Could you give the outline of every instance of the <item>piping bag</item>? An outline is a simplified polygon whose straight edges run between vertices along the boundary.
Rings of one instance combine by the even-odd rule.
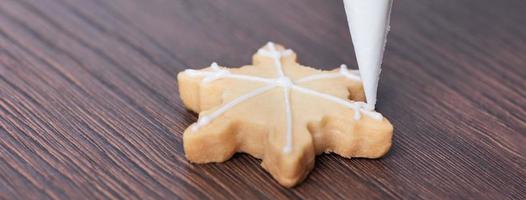
[[[388,32],[390,28],[389,23],[392,4],[392,0],[344,0],[345,10],[355,52],[361,78],[363,82],[368,109],[374,110],[376,103],[377,89],[381,70],[381,66]]]

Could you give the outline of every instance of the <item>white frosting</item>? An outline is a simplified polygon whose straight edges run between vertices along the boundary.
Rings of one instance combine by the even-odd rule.
[[[268,85],[254,90],[253,91],[238,97],[235,99],[225,104],[213,112],[209,115],[204,116],[200,116],[196,124],[193,125],[192,130],[192,131],[196,131],[200,128],[206,125],[219,116],[232,108],[237,105],[249,99],[265,92],[275,87],[275,85]]]
[[[313,81],[323,79],[328,79],[342,77],[342,76],[348,79],[357,81],[361,80],[358,70],[348,70],[347,66],[344,64],[342,64],[338,73],[330,73],[318,74],[304,77],[294,82],[299,83]]]
[[[281,57],[284,56],[283,52],[280,52],[276,50],[275,45],[273,42],[268,42],[266,46],[267,49],[268,47],[268,50],[264,48],[258,50],[257,54],[274,58],[275,66],[277,69],[278,77],[283,77],[284,75],[281,62]],[[290,48],[287,52],[287,54],[290,54],[291,52]]]
[[[383,119],[383,116],[379,113],[373,111],[368,108],[365,103],[361,102],[357,102],[346,100],[333,96],[326,94],[300,86],[295,85],[291,88],[300,92],[311,95],[319,97],[336,103],[346,107],[354,110],[355,114],[354,119],[358,121],[361,117],[360,111],[361,112],[374,119],[379,120]]]
[[[281,76],[283,77],[277,77],[279,78],[275,79],[275,84],[280,87],[287,88],[289,88],[293,86],[293,84],[291,80],[287,77],[285,76]]]
[[[258,54],[271,57],[275,60],[274,61],[278,76],[275,80],[276,85],[283,88],[284,100],[285,105],[286,135],[286,143],[283,149],[283,153],[290,153],[292,149],[292,114],[289,96],[289,90],[293,85],[292,81],[287,77],[285,76],[281,62],[281,57],[284,56],[289,55],[293,52],[291,50],[281,51],[282,52],[276,50],[274,43],[270,42],[266,46],[269,50],[263,49],[258,50]]]
[[[290,55],[293,53],[291,49],[280,51],[277,50],[271,41],[263,48],[258,50],[258,55],[267,56],[273,58],[278,76],[274,79],[263,78],[259,77],[237,74],[233,74],[226,70],[218,66],[215,62],[210,65],[211,71],[198,71],[189,69],[183,72],[190,76],[203,76],[202,83],[208,83],[220,79],[226,78],[252,81],[266,83],[266,86],[254,90],[246,94],[240,96],[220,107],[208,115],[199,116],[198,121],[190,127],[193,133],[198,130],[237,105],[277,87],[283,88],[283,93],[285,108],[286,138],[286,142],[283,148],[283,153],[290,153],[292,150],[292,125],[293,121],[292,116],[292,110],[290,100],[290,89],[298,90],[297,91],[315,96],[334,102],[351,109],[355,111],[354,119],[359,120],[362,113],[374,119],[379,120],[383,119],[382,115],[376,112],[369,106],[363,102],[356,102],[345,100],[293,84],[296,83],[305,82],[323,79],[342,77],[342,76],[351,80],[360,80],[360,78],[355,70],[349,71],[345,65],[341,65],[338,73],[333,73],[316,75],[305,77],[294,82],[290,78],[285,75],[281,61],[281,57]]]
[[[251,81],[257,82],[261,82],[270,84],[274,82],[274,79],[263,78],[254,76],[243,75],[239,74],[233,74],[226,70],[219,68],[215,62],[210,65],[212,71],[202,71],[190,69],[185,70],[184,72],[188,75],[193,77],[198,76],[205,76],[202,80],[203,83],[208,83],[215,80],[225,78],[226,78]]]
[[[285,85],[283,92],[284,92],[285,109],[286,117],[286,125],[287,123],[286,130],[286,144],[283,149],[283,152],[286,153],[290,153],[292,149],[292,112],[289,97],[289,88],[293,85],[291,84],[289,85]]]
[[[205,77],[202,81],[205,83],[211,82],[218,79],[224,77],[222,76],[226,76],[230,74],[231,73],[227,70],[220,69],[217,63],[213,62],[211,65],[211,69],[216,73],[209,74],[211,75]]]
[[[348,70],[347,65],[343,64],[339,66],[341,67],[340,68],[339,73],[340,74],[348,79],[353,80],[360,81],[361,79],[359,75],[359,71],[357,70]]]
[[[363,80],[364,88],[367,102],[373,109],[376,103],[377,89],[385,45],[387,34],[390,28],[389,27],[390,14],[392,5],[392,0],[344,0],[345,9],[347,16],[350,31],[362,80]]]

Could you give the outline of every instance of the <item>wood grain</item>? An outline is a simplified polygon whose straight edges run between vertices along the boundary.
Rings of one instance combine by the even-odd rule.
[[[268,199],[414,199],[526,199],[526,0],[464,0],[448,1],[414,0],[395,1],[392,22],[379,92],[378,110],[388,117],[395,126],[394,146],[386,157],[378,160],[357,159],[347,160],[334,155],[319,156],[314,170],[304,183],[292,189],[281,188],[259,165],[260,161],[246,155],[238,155],[223,164],[192,165],[183,156],[181,133],[197,117],[185,109],[179,99],[175,76],[180,70],[205,66],[214,61],[231,67],[248,63],[254,50],[269,40],[284,44],[297,51],[303,63],[328,69],[345,63],[356,66],[341,1],[297,0],[293,1],[259,0],[234,1],[219,0],[173,1],[151,0],[0,0],[0,199]]]

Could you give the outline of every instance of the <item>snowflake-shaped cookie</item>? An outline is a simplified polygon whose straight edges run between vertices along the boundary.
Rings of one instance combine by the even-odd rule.
[[[316,154],[333,152],[347,158],[356,157],[377,158],[385,154],[390,147],[393,128],[389,121],[367,106],[364,102],[363,90],[358,71],[349,69],[343,64],[338,70],[322,71],[300,65],[296,61],[296,54],[291,50],[269,42],[253,56],[253,65],[236,68],[223,68],[214,63],[208,68],[200,70],[187,70],[178,74],[180,95],[185,105],[193,111],[199,113],[198,121],[185,130],[183,137],[185,154],[190,161],[196,163],[222,162],[228,159],[236,152],[244,152],[262,160],[262,166],[282,185],[292,187],[304,179],[313,167]]]

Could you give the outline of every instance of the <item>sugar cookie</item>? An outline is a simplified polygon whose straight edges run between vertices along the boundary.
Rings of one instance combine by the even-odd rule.
[[[379,158],[390,149],[393,127],[388,120],[365,104],[363,90],[358,71],[349,69],[344,65],[332,71],[323,71],[300,65],[296,61],[296,54],[291,50],[269,42],[253,56],[253,64],[237,68],[225,68],[213,63],[210,67],[200,70],[186,70],[178,74],[179,91],[183,102],[190,110],[199,113],[199,120],[186,129],[183,135],[184,148],[187,159],[194,163],[222,162],[229,159],[235,152],[244,152],[262,160],[262,166],[282,185],[291,187],[302,181],[314,166],[314,161],[317,154],[333,152],[344,157]]]

